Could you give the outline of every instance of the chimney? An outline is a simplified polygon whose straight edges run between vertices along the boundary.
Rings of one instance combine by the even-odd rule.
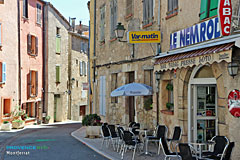
[[[75,22],[76,18],[71,18],[71,23],[72,21],[71,25],[74,33],[75,31]]]

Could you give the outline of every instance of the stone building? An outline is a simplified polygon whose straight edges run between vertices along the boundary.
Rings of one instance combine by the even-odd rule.
[[[0,125],[4,121],[8,121],[11,119],[9,118],[11,111],[15,110],[15,106],[20,105],[19,94],[19,82],[18,84],[19,76],[19,61],[18,57],[19,53],[18,44],[18,26],[17,5],[17,1],[0,1],[0,38]]]
[[[68,70],[69,86],[69,90],[71,93],[69,96],[69,107],[68,112],[69,119],[77,121],[81,121],[84,115],[86,115],[86,112],[88,100],[88,37],[70,31],[69,34],[69,51],[70,49],[68,60],[69,72]]]
[[[228,109],[228,102],[237,102],[239,98],[235,89],[240,90],[240,75],[238,74],[233,78],[228,71],[233,66],[239,67],[239,56],[240,52],[238,43],[240,39],[239,28],[239,1],[232,0],[232,13],[233,15],[232,22],[227,22],[231,27],[226,30],[230,34],[227,36],[222,36],[220,29],[220,19],[218,16],[218,1],[209,1],[197,0],[193,2],[186,1],[169,0],[171,1],[161,1],[160,12],[161,17],[160,28],[162,34],[161,51],[155,58],[154,72],[160,75],[160,81],[154,86],[159,87],[158,105],[159,107],[159,123],[167,125],[170,132],[176,124],[181,126],[183,130],[182,141],[205,141],[210,139],[216,135],[228,136],[229,140],[235,142],[235,147],[233,151],[232,159],[240,159],[240,155],[238,151],[240,148],[240,139],[238,132],[240,128],[239,121],[236,117],[239,113],[234,116],[229,112],[230,108],[235,106],[232,103]],[[228,97],[231,90],[236,95],[233,101]],[[227,7],[230,7],[227,0]],[[157,107],[156,102],[153,107]]]
[[[44,68],[44,75],[45,79],[44,84],[44,104],[43,113],[47,113],[51,117],[50,122],[59,121],[63,121],[67,120],[68,110],[69,93],[68,88],[68,69],[69,39],[68,32],[70,29],[70,24],[61,14],[51,3],[46,3],[44,10],[44,29],[45,33],[44,42],[45,46],[44,63],[45,61]]]

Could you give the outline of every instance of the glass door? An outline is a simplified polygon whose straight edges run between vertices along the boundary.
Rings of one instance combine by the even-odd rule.
[[[201,142],[207,141],[217,134],[217,94],[216,85],[195,85],[194,90],[194,137],[194,141]]]

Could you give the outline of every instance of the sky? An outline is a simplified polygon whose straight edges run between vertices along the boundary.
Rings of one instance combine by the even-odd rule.
[[[46,1],[51,3],[68,21],[70,16],[72,18],[76,17],[76,24],[79,24],[79,21],[82,21],[82,24],[87,25],[89,25],[89,13],[87,5],[87,2],[90,0],[46,0]]]

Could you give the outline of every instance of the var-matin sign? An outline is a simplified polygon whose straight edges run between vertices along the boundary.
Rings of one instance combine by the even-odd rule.
[[[212,19],[211,19],[195,25],[185,29],[175,32],[170,35],[170,50],[183,47],[208,40],[217,38],[221,36],[219,25],[219,18],[217,17]]]
[[[161,41],[161,32],[159,31],[129,31],[128,34],[128,43],[134,43],[132,44],[137,43],[160,43]]]

